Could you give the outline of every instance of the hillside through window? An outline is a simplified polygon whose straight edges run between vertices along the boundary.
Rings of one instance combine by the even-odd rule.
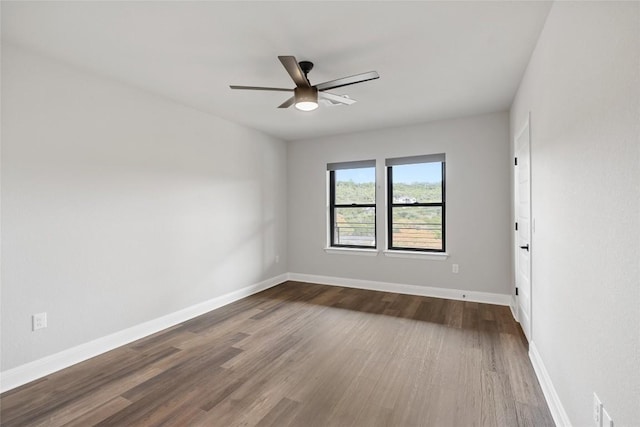
[[[440,252],[444,252],[445,248],[445,161],[444,154],[387,159],[388,231],[389,249]]]
[[[329,164],[330,208],[330,247],[376,248],[376,208],[375,161],[366,161]]]

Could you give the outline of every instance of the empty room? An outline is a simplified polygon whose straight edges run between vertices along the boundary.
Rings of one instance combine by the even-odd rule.
[[[456,426],[521,426],[640,427],[640,1],[1,1],[0,425],[5,426]]]

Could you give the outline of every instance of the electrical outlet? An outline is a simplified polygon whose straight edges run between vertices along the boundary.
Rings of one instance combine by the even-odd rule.
[[[32,330],[34,331],[40,329],[46,328],[47,326],[47,314],[48,313],[44,312],[42,313],[34,314],[32,317]]]
[[[279,263],[280,258],[279,255],[276,255],[275,258],[275,263]]]
[[[457,264],[452,264],[452,272],[457,274],[458,272],[459,274],[459,265]]]
[[[606,410],[607,409],[602,408],[601,419],[602,417],[602,427],[614,427],[614,424],[612,419]]]
[[[602,425],[602,404],[596,393],[594,393],[593,396],[593,420],[595,424],[597,427],[601,427]]]

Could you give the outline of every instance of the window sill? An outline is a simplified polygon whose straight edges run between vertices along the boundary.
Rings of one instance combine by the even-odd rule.
[[[391,250],[385,250],[383,252],[385,256],[390,257],[401,258],[405,258],[424,259],[442,261],[446,260],[449,256],[449,254],[440,252],[438,253],[432,253],[413,251]]]
[[[370,256],[377,256],[379,251],[376,249],[371,249],[349,248],[327,247],[323,250],[329,254],[345,254],[349,255]]]

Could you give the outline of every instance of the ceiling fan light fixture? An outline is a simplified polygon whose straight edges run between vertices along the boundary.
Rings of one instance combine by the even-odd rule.
[[[294,92],[294,94],[281,104],[277,108],[288,108],[293,105],[299,110],[307,112],[317,109],[319,105],[318,101],[321,99],[325,105],[350,105],[357,102],[345,95],[338,95],[325,91],[372,80],[379,78],[378,72],[372,71],[328,81],[312,86],[308,78],[308,74],[313,68],[313,63],[309,61],[302,61],[298,62],[294,56],[278,56],[278,58],[297,87],[293,89],[273,87],[229,85],[231,89],[249,90]]]
[[[296,102],[295,106],[298,110],[305,111],[312,111],[318,108],[318,104],[315,102],[306,101]]]
[[[305,111],[312,111],[318,108],[318,93],[316,88],[310,87],[298,87],[294,90],[295,102],[295,106],[298,110]]]

